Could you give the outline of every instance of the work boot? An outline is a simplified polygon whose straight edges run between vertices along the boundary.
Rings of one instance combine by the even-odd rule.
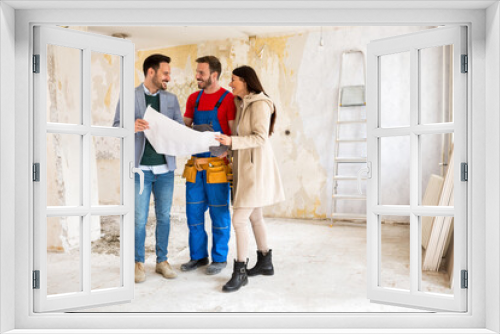
[[[135,283],[139,283],[145,281],[146,277],[145,274],[144,263],[140,262],[135,262]]]
[[[181,270],[184,271],[191,271],[197,269],[197,268],[208,264],[209,263],[209,259],[207,258],[201,258],[203,259],[195,260],[191,260],[188,262],[181,265]]]
[[[178,276],[177,275],[168,262],[169,261],[164,261],[160,263],[157,263],[156,266],[156,273],[158,273],[162,275],[164,277],[168,279],[176,278]]]
[[[274,270],[272,262],[272,250],[268,250],[267,254],[265,256],[262,251],[258,250],[257,251],[257,261],[256,265],[252,268],[248,270],[248,276],[267,275],[272,275],[274,274]]]
[[[248,260],[245,262],[238,262],[234,260],[233,272],[230,280],[223,286],[222,290],[225,292],[233,292],[239,290],[240,287],[247,285],[248,281],[247,270],[247,266]]]
[[[212,262],[206,269],[206,274],[209,275],[214,275],[219,273],[227,266],[227,262]]]

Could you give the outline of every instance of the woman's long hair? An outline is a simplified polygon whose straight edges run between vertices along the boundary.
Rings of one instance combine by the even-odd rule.
[[[247,84],[247,88],[250,93],[260,94],[261,92],[268,96],[264,90],[260,81],[255,71],[252,67],[246,65],[235,68],[232,72],[232,74],[240,78]],[[275,106],[273,102],[273,112],[270,119],[269,136],[271,136],[274,131],[274,126],[276,119],[276,114],[277,114]]]

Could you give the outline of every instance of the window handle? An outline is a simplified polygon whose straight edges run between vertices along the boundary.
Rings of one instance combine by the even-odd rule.
[[[370,179],[372,175],[371,172],[371,162],[367,162],[367,167],[364,167],[358,170],[357,175],[357,186],[359,194],[363,194],[361,186],[361,176],[364,172],[365,173],[367,174],[367,178]]]
[[[144,175],[143,171],[139,168],[135,168],[134,166],[134,162],[132,160],[129,164],[129,175],[132,180],[134,177],[134,173],[135,173],[139,174],[140,180],[140,189],[139,194],[142,194],[144,187]]]

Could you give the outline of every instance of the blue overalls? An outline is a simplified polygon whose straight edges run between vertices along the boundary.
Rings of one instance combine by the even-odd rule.
[[[227,262],[228,244],[230,236],[230,227],[231,221],[229,208],[230,190],[229,183],[217,183],[207,184],[206,171],[202,170],[197,172],[196,183],[186,182],[186,209],[187,221],[189,229],[189,243],[191,260],[197,260],[208,257],[208,237],[204,227],[205,219],[205,213],[208,207],[212,223],[212,251],[211,253],[213,262]],[[205,111],[198,110],[199,101],[203,93],[203,89],[197,96],[194,112],[194,117],[193,121],[195,125],[207,124],[211,125],[215,132],[222,132],[218,117],[218,109],[229,91],[225,91],[218,101],[214,109]],[[210,157],[210,152],[207,152],[195,155],[195,157]]]

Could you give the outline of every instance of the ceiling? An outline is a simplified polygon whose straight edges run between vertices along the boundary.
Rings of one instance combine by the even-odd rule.
[[[118,26],[89,26],[86,31],[111,36],[116,33],[127,34],[126,38],[134,43],[137,50],[143,50],[163,48],[173,46],[205,43],[210,41],[230,39],[247,39],[251,36],[260,36],[285,34],[316,31],[324,30],[341,29],[337,27],[301,26],[294,26],[289,26]]]

